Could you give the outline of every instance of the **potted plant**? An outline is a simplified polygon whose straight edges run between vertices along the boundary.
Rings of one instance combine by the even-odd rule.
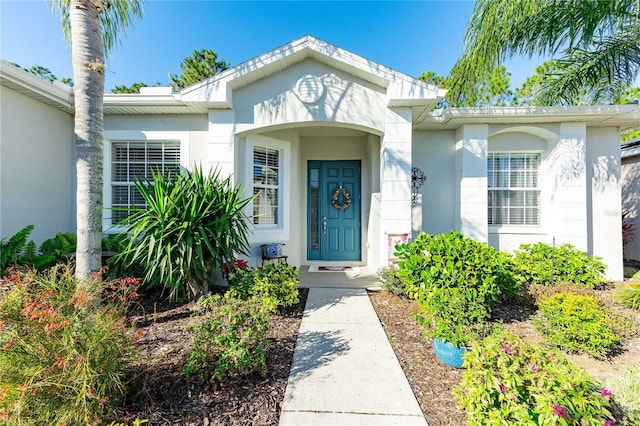
[[[457,368],[462,368],[464,354],[478,338],[485,335],[489,326],[487,322],[489,312],[485,305],[470,297],[473,293],[460,288],[440,288],[433,291],[428,300],[421,304],[424,314],[421,321],[425,329],[425,336],[433,338],[433,348],[436,355],[441,361],[450,366]]]
[[[396,254],[400,260],[398,274],[403,283],[409,297],[418,301],[422,310],[420,323],[426,328],[425,335],[434,339],[434,349],[437,355],[447,352],[456,354],[457,361],[449,361],[449,356],[443,355],[443,362],[458,367],[462,366],[461,355],[479,336],[484,335],[487,330],[491,307],[499,300],[502,295],[512,290],[513,280],[509,272],[509,258],[486,244],[452,231],[448,233],[436,235],[420,234],[409,244],[396,245]]]

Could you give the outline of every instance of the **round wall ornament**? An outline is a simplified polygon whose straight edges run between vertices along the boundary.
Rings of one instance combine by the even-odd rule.
[[[315,103],[320,100],[324,93],[324,84],[321,79],[317,76],[309,74],[300,78],[297,83],[295,89],[296,94],[303,103]]]
[[[352,200],[351,194],[344,188],[341,186],[334,190],[332,197],[332,205],[335,209],[339,210],[344,211],[349,208]],[[343,198],[343,202],[340,202],[340,198],[341,194]]]

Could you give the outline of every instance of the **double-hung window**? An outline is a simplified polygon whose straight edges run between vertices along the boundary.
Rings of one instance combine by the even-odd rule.
[[[540,153],[489,153],[487,174],[488,180],[488,225],[506,225],[535,226],[540,225],[540,190],[538,184]]]
[[[111,199],[106,201],[113,208],[111,216],[111,224],[114,225],[128,216],[127,209],[145,207],[145,202],[135,187],[135,180],[151,179],[154,172],[170,176],[175,175],[180,172],[180,141],[162,140],[140,140],[138,141],[114,141],[111,145],[111,192]]]
[[[253,148],[253,193],[254,197],[253,204],[253,223],[256,225],[265,225],[278,226],[280,219],[280,189],[281,181],[280,158],[280,150],[256,145]]]

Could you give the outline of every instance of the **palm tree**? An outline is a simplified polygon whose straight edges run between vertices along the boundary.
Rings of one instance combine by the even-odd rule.
[[[633,0],[478,0],[473,11],[464,41],[463,52],[451,72],[451,89],[448,97],[464,103],[465,99],[472,98],[483,81],[492,69],[508,58],[518,55],[533,57],[538,55],[555,57],[557,68],[543,88],[538,101],[548,105],[569,104],[584,93],[591,102],[613,99],[637,77],[640,66],[640,1]]]
[[[102,213],[103,104],[104,89],[105,51],[109,52],[114,46],[120,32],[125,30],[133,17],[139,18],[142,14],[142,4],[144,0],[50,0],[53,10],[58,13],[61,19],[64,35],[70,42],[72,52],[75,108],[74,128],[76,151],[77,190],[76,194],[77,226],[76,277],[82,280],[90,279],[92,272],[98,271],[101,265]]]

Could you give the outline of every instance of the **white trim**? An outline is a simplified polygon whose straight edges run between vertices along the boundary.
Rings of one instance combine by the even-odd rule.
[[[293,165],[291,163],[291,147],[289,143],[259,135],[249,135],[246,139],[246,146],[244,163],[247,165],[244,176],[244,182],[247,189],[247,194],[252,195],[254,190],[253,183],[253,162],[254,146],[263,147],[278,150],[279,154],[278,222],[278,225],[252,225],[253,234],[256,241],[284,242],[289,240],[291,220],[290,218],[291,210],[291,173]],[[253,215],[253,202],[247,208],[247,215]]]
[[[108,213],[111,206],[111,181],[112,143],[123,141],[180,141],[180,167],[188,169],[190,161],[189,156],[189,132],[171,131],[104,131],[103,156],[103,211],[102,215],[103,231],[105,234],[122,232],[123,229],[112,224],[110,215]]]

